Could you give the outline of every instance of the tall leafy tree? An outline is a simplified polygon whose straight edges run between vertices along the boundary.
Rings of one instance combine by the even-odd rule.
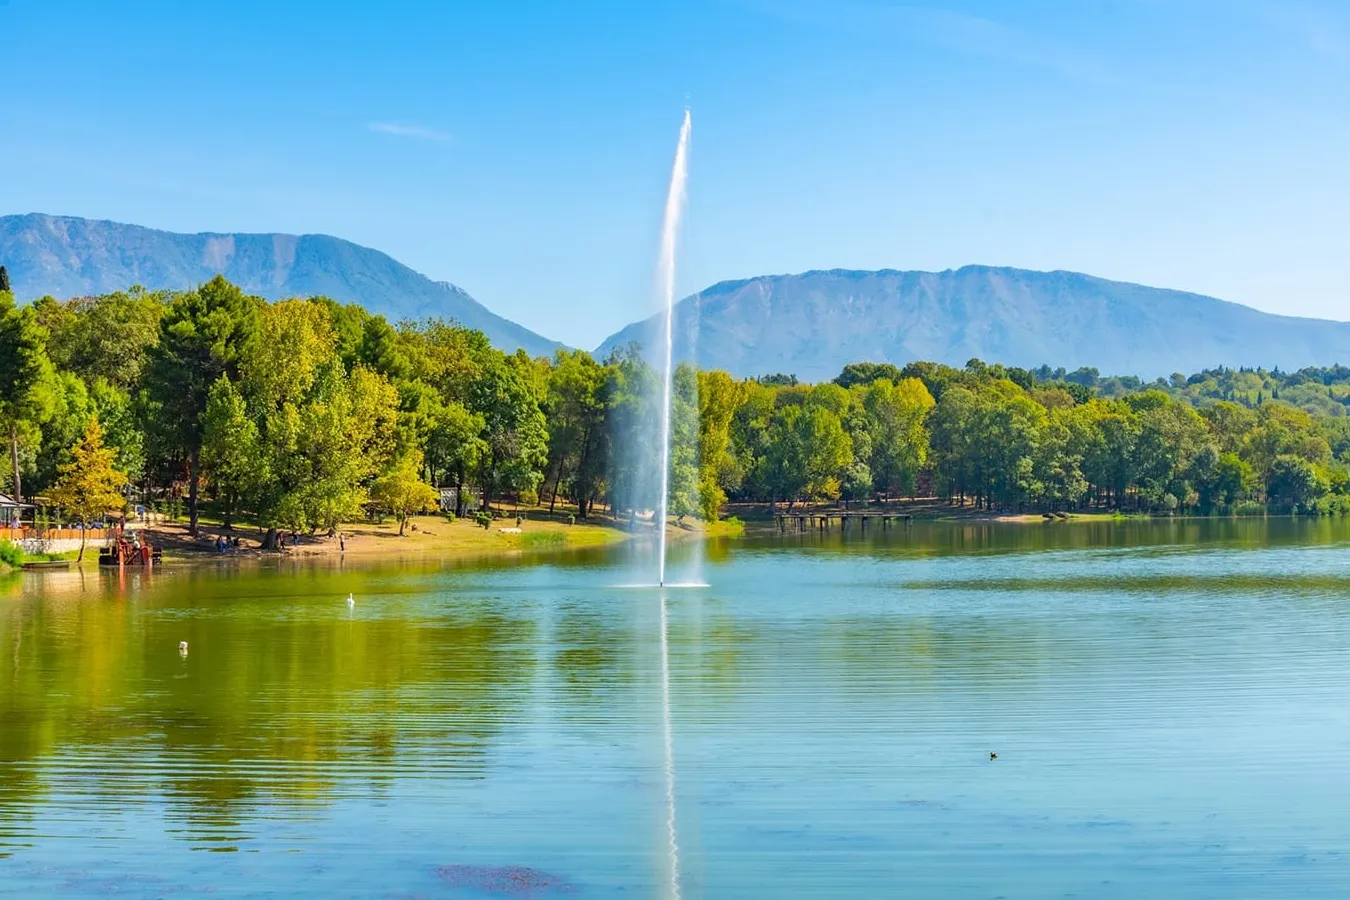
[[[0,290],[0,434],[7,438],[10,460],[11,487],[15,500],[21,502],[24,496],[20,458],[20,443],[26,438],[36,443],[38,426],[49,416],[53,405],[53,368],[46,352],[46,332],[39,324],[31,308],[17,308],[12,293]]]
[[[82,561],[86,545],[87,526],[111,511],[124,509],[125,499],[121,493],[127,482],[126,475],[115,468],[113,451],[103,446],[101,429],[96,418],[90,418],[79,441],[70,451],[70,461],[61,465],[58,480],[49,493],[52,502],[63,510],[68,517],[86,527],[82,531],[78,559]]]
[[[737,459],[731,451],[731,425],[737,409],[744,400],[748,389],[744,383],[735,381],[724,371],[699,371],[698,376],[699,427],[699,498],[702,516],[705,521],[715,521],[729,491],[740,487],[742,475]]]
[[[487,451],[487,444],[483,437],[485,423],[482,415],[471,411],[459,402],[451,401],[440,408],[435,424],[427,440],[427,451],[442,470],[450,473],[456,488],[456,516],[464,517],[467,507],[466,492],[467,479],[476,469]]]
[[[39,492],[49,487],[57,480],[60,465],[68,461],[71,448],[77,444],[95,410],[84,382],[76,375],[67,371],[57,371],[48,383],[48,395],[50,403],[41,427],[41,441],[33,456],[33,483]]]
[[[547,461],[547,426],[529,373],[521,371],[521,362],[515,357],[498,357],[485,364],[471,388],[471,404],[484,419],[482,438],[486,448],[478,464],[484,507],[489,506],[498,490],[533,490],[540,484]]]
[[[226,530],[231,529],[234,517],[246,503],[257,501],[257,489],[268,480],[267,460],[256,423],[249,415],[243,396],[227,376],[221,375],[211,389],[204,414],[202,465],[214,488]]]
[[[699,415],[697,378],[694,368],[687,364],[680,364],[673,373],[671,405],[670,462],[668,486],[668,512],[679,520],[700,512],[698,444],[699,440]]]
[[[204,414],[212,387],[222,375],[237,381],[242,356],[256,334],[261,300],[248,296],[220,276],[196,289],[176,296],[160,321],[159,342],[150,352],[145,381],[149,400],[150,422],[158,452],[185,465],[188,484],[189,533],[195,536],[198,530]]]
[[[128,291],[58,302],[46,296],[34,304],[34,312],[49,333],[48,351],[55,366],[78,375],[88,383],[101,379],[123,390],[129,390],[140,381],[151,350],[159,339],[159,325],[170,298],[166,292],[148,292],[138,286]]]
[[[549,439],[547,472],[551,509],[555,508],[558,496],[565,488],[577,506],[579,515],[584,519],[598,474],[604,468],[605,424],[608,397],[606,369],[585,352],[560,350],[555,356],[549,375],[546,405]]]
[[[888,493],[909,494],[913,492],[917,474],[927,461],[929,438],[924,425],[926,417],[935,404],[932,396],[922,382],[915,378],[906,378],[894,383],[886,378],[878,378],[869,383],[862,395],[862,406],[866,410],[871,447],[870,470],[875,488]]]

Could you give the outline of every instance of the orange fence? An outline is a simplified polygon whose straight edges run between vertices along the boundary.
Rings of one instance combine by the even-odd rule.
[[[114,533],[110,530],[102,529],[90,529],[86,530],[67,528],[54,528],[38,529],[30,528],[16,529],[0,527],[0,540],[7,540],[15,542],[22,540],[41,540],[45,541],[66,540],[79,540],[82,535],[90,542],[104,541]]]

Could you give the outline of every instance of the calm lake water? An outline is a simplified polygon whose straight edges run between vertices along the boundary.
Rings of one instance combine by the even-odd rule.
[[[0,579],[0,894],[84,896],[240,895],[339,896],[1109,898],[1347,897],[1350,886],[1350,523],[1276,521],[919,526],[855,537],[808,535],[710,545],[702,572],[710,587],[665,592],[617,587],[633,579],[622,550],[537,564],[205,565],[138,573],[29,574]]]

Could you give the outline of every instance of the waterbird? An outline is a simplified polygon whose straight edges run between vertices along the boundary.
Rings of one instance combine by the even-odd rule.
[[[354,607],[354,598],[350,592],[346,601],[349,608]]]
[[[992,752],[991,751],[990,756],[990,761],[997,760],[998,757],[996,752]]]
[[[186,653],[188,650],[188,641],[180,641],[178,649],[182,653]]]

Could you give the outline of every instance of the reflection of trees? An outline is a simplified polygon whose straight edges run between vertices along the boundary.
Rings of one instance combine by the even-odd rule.
[[[751,540],[748,545],[826,547],[833,551],[867,556],[882,551],[925,557],[972,553],[1014,553],[1090,549],[1114,549],[1202,545],[1210,549],[1272,547],[1321,544],[1344,539],[1348,534],[1345,521],[1331,518],[1137,518],[1081,520],[1065,522],[917,521],[909,525],[893,524],[888,530],[873,522],[865,532],[856,522],[843,534],[837,525],[823,532],[811,529]]]
[[[514,714],[535,659],[530,647],[532,623],[477,602],[460,600],[432,610],[421,592],[392,600],[401,608],[380,618],[349,615],[340,600],[349,590],[363,596],[385,587],[375,575],[335,576],[329,572],[296,572],[273,578],[253,571],[247,576],[210,571],[161,573],[154,584],[126,591],[113,575],[93,576],[90,593],[46,592],[0,605],[0,644],[7,652],[0,674],[0,824],[33,808],[46,788],[40,767],[59,754],[63,790],[94,801],[162,794],[188,833],[238,831],[257,802],[301,808],[325,801],[340,783],[360,783],[381,791],[399,771],[474,777],[481,772],[486,745]],[[175,652],[179,640],[190,642],[186,659]]]
[[[583,709],[593,707],[600,716],[609,715],[615,690],[626,690],[637,678],[637,661],[632,636],[624,625],[610,615],[576,605],[562,609],[554,632],[553,663],[560,688],[569,700],[562,712],[581,715]]]

